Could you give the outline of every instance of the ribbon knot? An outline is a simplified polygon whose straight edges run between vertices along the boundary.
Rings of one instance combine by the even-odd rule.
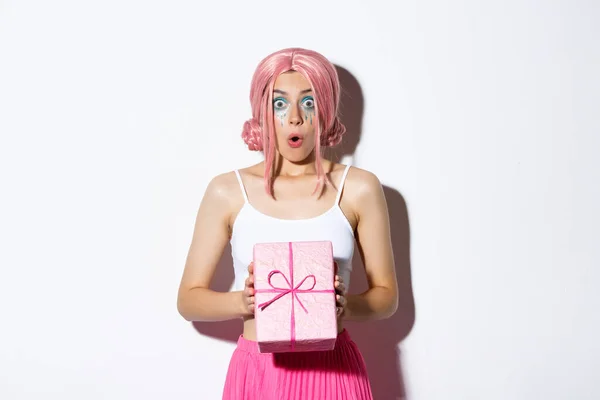
[[[273,288],[272,291],[275,292],[280,292],[277,296],[268,301],[262,303],[257,306],[262,310],[263,310],[271,304],[287,294],[291,293],[298,302],[304,311],[308,313],[308,311],[298,296],[298,293],[305,293],[313,291],[316,284],[316,280],[315,276],[311,274],[306,276],[303,280],[294,287],[290,281],[282,271],[278,270],[272,270],[268,276],[268,284]],[[271,280],[276,273],[282,275],[288,287],[278,287],[273,284]],[[310,278],[312,278],[312,284],[309,288],[305,289],[301,289],[302,285]],[[293,280],[293,276],[291,279]]]

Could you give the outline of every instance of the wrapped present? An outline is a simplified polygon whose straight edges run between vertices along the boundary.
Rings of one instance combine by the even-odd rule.
[[[254,246],[254,275],[256,332],[259,351],[263,353],[318,351],[333,350],[337,336],[336,301],[334,285],[334,265],[332,243],[328,241],[303,242],[259,243]]]

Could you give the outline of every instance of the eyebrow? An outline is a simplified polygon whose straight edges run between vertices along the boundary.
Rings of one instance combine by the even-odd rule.
[[[279,94],[287,95],[288,93],[282,90],[278,89],[274,89],[274,93],[281,93]],[[302,94],[313,91],[311,90],[313,89],[308,88],[310,89],[305,89],[300,92]]]

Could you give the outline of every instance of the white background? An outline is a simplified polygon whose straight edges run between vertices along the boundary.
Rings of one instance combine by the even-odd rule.
[[[223,2],[171,1],[21,1],[0,1],[0,172],[1,176],[0,399],[219,399],[226,370],[241,324],[190,324],[176,313],[176,296],[197,209],[206,185],[214,175],[258,161],[261,154],[248,152],[240,137],[243,122],[251,117],[248,97],[251,75],[261,58],[283,47],[298,46],[320,51],[339,67],[345,92],[343,119],[350,132],[336,156],[376,173],[383,182],[390,207],[401,296],[399,311],[391,320],[369,324],[353,324],[348,327],[365,354],[377,400],[405,398],[412,400],[590,400],[600,398],[600,294],[600,250],[597,244],[600,233],[600,115],[600,4],[594,0],[424,1]],[[216,286],[224,291],[232,281],[228,253],[219,266]],[[358,259],[351,291],[364,284]]]

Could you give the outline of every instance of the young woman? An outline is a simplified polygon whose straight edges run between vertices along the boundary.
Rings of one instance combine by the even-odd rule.
[[[199,208],[178,295],[178,311],[188,321],[220,321],[238,317],[245,321],[227,373],[223,399],[234,400],[308,399],[315,400],[344,399],[372,399],[370,385],[362,355],[343,325],[344,320],[372,320],[390,317],[397,309],[397,285],[391,244],[388,211],[381,184],[375,175],[365,170],[331,162],[322,156],[324,147],[339,144],[346,130],[337,116],[340,93],[340,85],[335,67],[319,53],[301,48],[290,48],[273,53],[260,62],[253,76],[250,95],[253,118],[244,124],[242,136],[250,150],[263,151],[264,162],[214,177],[208,186]],[[338,336],[334,350],[322,352],[258,354],[255,329],[252,248],[259,242],[308,241],[327,240],[332,242],[337,271],[335,278],[338,318]],[[229,240],[231,245],[235,276],[235,289],[225,294],[208,289],[217,264]],[[363,260],[369,289],[358,295],[346,295],[355,243]]]

